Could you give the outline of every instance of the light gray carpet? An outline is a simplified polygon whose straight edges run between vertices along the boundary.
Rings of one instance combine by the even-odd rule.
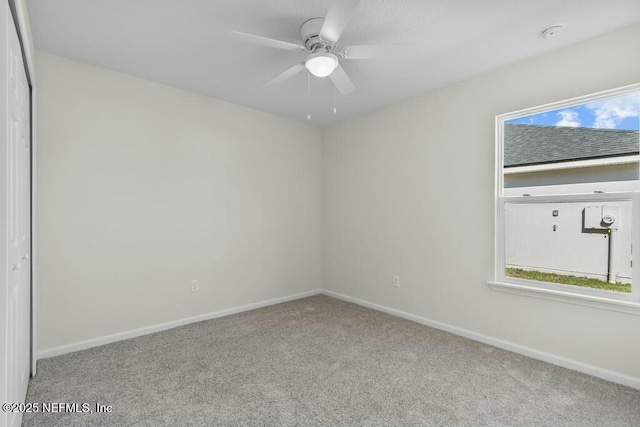
[[[24,416],[24,426],[61,425],[158,426],[162,425],[295,426],[525,425],[578,426],[640,425],[640,392],[482,344],[398,318],[324,296],[316,296],[99,347],[38,362],[38,373],[29,386],[27,402],[93,402],[114,405],[113,414],[29,414]]]

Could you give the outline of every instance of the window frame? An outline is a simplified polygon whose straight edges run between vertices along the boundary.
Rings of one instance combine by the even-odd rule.
[[[640,178],[637,182],[630,181],[623,184],[612,182],[612,191],[604,193],[593,193],[593,186],[600,188],[604,183],[576,184],[557,186],[540,186],[541,194],[528,196],[505,195],[504,178],[504,123],[510,120],[553,110],[575,106],[608,98],[636,93],[640,93],[640,83],[631,85],[503,114],[497,115],[495,119],[495,244],[494,279],[488,282],[492,289],[500,291],[550,299],[631,313],[640,315]],[[524,204],[558,202],[581,202],[631,201],[633,218],[631,226],[632,240],[636,247],[632,254],[632,292],[628,294],[617,292],[515,278],[505,275],[506,259],[506,225],[505,204],[510,203],[520,203]],[[574,187],[576,193],[554,193],[554,187],[560,191],[563,187]],[[640,177],[640,163],[638,163],[638,171]],[[579,188],[584,188],[584,192],[580,192]],[[590,186],[592,191],[586,191]]]

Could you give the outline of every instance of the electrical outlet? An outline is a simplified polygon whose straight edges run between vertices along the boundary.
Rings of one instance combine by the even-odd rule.
[[[393,276],[393,280],[392,283],[393,287],[399,288],[400,286],[400,277],[398,275],[394,275],[396,276]]]
[[[191,292],[198,292],[199,290],[199,281],[197,280],[191,280]]]

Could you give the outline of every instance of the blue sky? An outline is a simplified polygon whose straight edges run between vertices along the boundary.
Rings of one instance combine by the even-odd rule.
[[[514,119],[507,121],[508,124],[526,124],[548,126],[585,127],[592,128],[640,130],[640,93],[634,93],[628,95],[610,98],[546,112]]]

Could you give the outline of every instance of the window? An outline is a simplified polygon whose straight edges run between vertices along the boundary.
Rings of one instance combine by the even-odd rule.
[[[497,157],[496,186],[496,258],[495,281],[490,282],[493,287],[517,289],[585,300],[615,302],[640,306],[640,84],[498,116],[496,120]]]

